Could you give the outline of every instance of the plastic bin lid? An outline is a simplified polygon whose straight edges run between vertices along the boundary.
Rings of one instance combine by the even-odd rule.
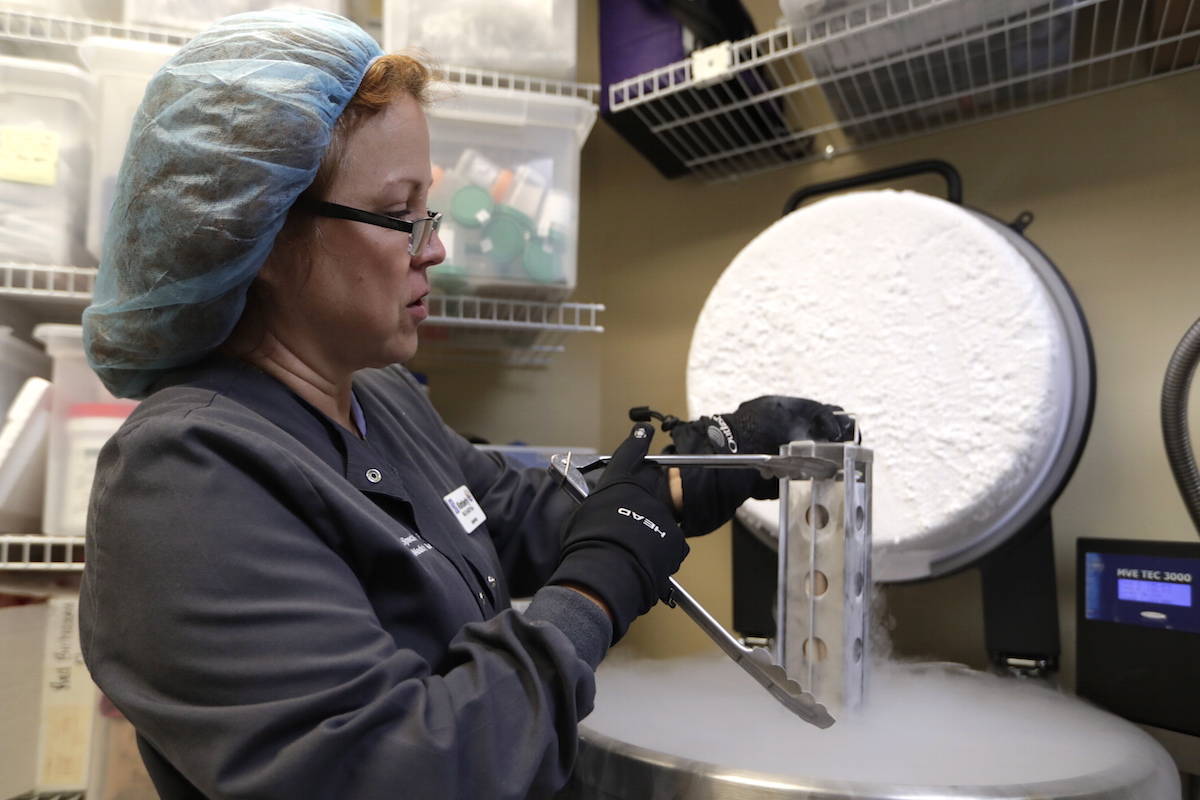
[[[35,339],[44,343],[48,353],[52,356],[65,354],[64,350],[78,351],[79,355],[83,356],[83,349],[82,326],[54,323],[43,323],[34,327],[32,334]]]
[[[484,254],[495,263],[503,265],[512,261],[524,248],[526,232],[514,216],[496,214],[484,229],[480,247]]]
[[[95,82],[85,71],[72,65],[36,59],[0,55],[0,94],[19,94],[54,97],[73,101],[89,109]]]
[[[441,83],[434,95],[439,100],[429,108],[429,117],[525,127],[559,128],[573,132],[577,145],[582,146],[595,122],[597,111],[596,105],[580,97],[544,94],[522,90]]]
[[[451,199],[450,215],[456,222],[465,227],[476,228],[483,226],[490,220],[494,203],[488,191],[481,187],[472,184],[460,188]]]
[[[550,283],[563,282],[563,277],[558,256],[548,241],[533,237],[527,244],[525,249],[522,263],[527,274],[533,279],[541,283]]]
[[[0,358],[5,366],[14,367],[28,373],[36,373],[44,371],[49,365],[49,359],[43,351],[32,345],[15,337],[10,326],[0,326]]]
[[[79,45],[79,52],[83,61],[91,72],[101,77],[107,74],[150,76],[172,55],[178,50],[178,46],[147,42],[139,42],[109,37],[94,36],[85,38]]]

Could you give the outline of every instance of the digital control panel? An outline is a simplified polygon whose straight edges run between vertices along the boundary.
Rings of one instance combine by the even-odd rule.
[[[1200,656],[1200,541],[1166,541],[1086,538],[1077,542],[1077,663],[1076,686],[1079,694],[1133,721],[1200,737],[1200,682],[1195,678]]]
[[[1200,605],[1197,601],[1196,585],[1200,580],[1200,559],[1096,551],[1083,552],[1084,614],[1086,619],[1200,633]]]

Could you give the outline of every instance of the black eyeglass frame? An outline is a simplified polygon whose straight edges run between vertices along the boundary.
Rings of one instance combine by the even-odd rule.
[[[301,202],[302,207],[318,216],[356,221],[400,231],[409,234],[410,240],[408,252],[410,256],[416,256],[423,251],[435,232],[439,229],[443,215],[439,212],[427,210],[428,216],[410,221],[401,220],[390,216],[374,213],[332,202],[316,200],[306,200]]]

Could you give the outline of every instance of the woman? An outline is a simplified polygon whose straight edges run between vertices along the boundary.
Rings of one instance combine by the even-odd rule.
[[[381,55],[371,39],[346,19],[320,12],[276,11],[228,17],[188,43],[149,83],[122,169],[94,303],[84,314],[89,360],[114,394],[146,398],[101,454],[90,511],[80,622],[85,656],[96,682],[133,723],[149,771],[163,798],[306,797],[519,797],[548,795],[564,784],[576,751],[576,723],[592,708],[595,666],[633,620],[655,603],[688,550],[669,504],[688,493],[712,496],[689,532],[719,525],[756,486],[703,484],[688,475],[671,483],[644,461],[653,429],[638,424],[578,511],[541,471],[521,472],[477,451],[442,423],[402,364],[414,355],[429,286],[426,270],[445,256],[425,200],[430,183],[429,144],[423,110],[429,72],[410,58]],[[789,419],[837,433],[826,406],[787,406]],[[750,432],[749,417],[730,415],[725,430]],[[703,422],[677,426],[681,441],[707,429]],[[526,613],[513,612],[509,597],[533,595]]]

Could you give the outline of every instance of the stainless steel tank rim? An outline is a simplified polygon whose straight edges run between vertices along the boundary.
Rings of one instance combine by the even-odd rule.
[[[1087,775],[1046,781],[1000,785],[978,785],[958,784],[947,786],[805,779],[729,767],[666,753],[631,744],[593,730],[584,723],[580,725],[581,749],[575,765],[574,781],[611,793],[619,774],[632,778],[621,784],[619,797],[669,797],[675,800],[830,800],[961,800],[972,797],[987,800],[1135,800],[1134,791],[1143,785],[1154,772],[1153,763],[1143,760],[1140,770],[1134,758]],[[601,780],[589,780],[594,772]]]

